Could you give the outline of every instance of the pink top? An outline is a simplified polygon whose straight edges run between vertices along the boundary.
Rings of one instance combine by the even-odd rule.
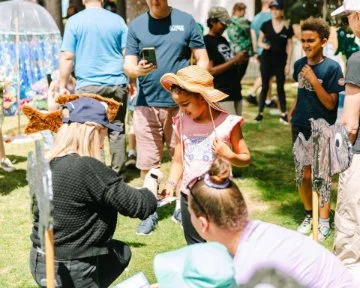
[[[242,124],[243,118],[239,116],[231,115],[222,112],[215,120],[216,133],[215,133],[213,124],[211,121],[207,123],[197,123],[185,115],[181,116],[179,115],[173,118],[175,132],[184,145],[184,157],[183,161],[184,169],[181,187],[181,192],[188,194],[190,193],[186,187],[189,183],[196,178],[206,173],[209,169],[214,158],[211,148],[213,142],[216,136],[217,137],[231,147],[230,136],[232,129],[238,124]]]
[[[316,288],[332,287],[341,288],[360,287],[356,285],[352,276],[336,256],[316,242],[305,236],[297,232],[272,224],[260,221],[250,221],[243,232],[235,255],[233,260],[235,268],[235,277],[238,284],[242,284],[247,283],[256,270],[260,268],[272,267],[286,273],[292,277],[305,287]]]

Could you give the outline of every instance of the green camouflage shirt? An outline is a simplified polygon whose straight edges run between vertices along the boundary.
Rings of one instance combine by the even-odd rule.
[[[232,17],[231,20],[231,24],[228,26],[227,31],[231,49],[234,54],[236,54],[241,51],[246,50],[247,50],[249,56],[254,56],[251,37],[250,28],[251,23],[244,17],[240,18],[236,17]]]

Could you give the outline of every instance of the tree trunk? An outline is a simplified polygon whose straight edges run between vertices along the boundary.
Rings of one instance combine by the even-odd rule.
[[[142,0],[126,0],[126,9],[127,23],[129,23],[135,18],[139,15],[143,13],[148,10],[148,5],[147,7],[146,1]]]
[[[48,11],[54,19],[61,33],[61,35],[63,35],[64,27],[63,28],[62,15],[62,8],[61,1],[45,0],[45,6]]]
[[[126,22],[126,0],[118,0],[117,2],[116,13],[119,14]]]

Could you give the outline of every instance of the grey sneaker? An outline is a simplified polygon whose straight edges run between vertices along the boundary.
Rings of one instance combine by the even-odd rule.
[[[181,209],[175,209],[173,214],[171,218],[173,222],[174,221],[177,225],[178,224],[182,226],[182,222]]]
[[[156,225],[157,225],[158,220],[158,216],[156,212],[155,213],[151,215],[140,223],[136,231],[136,234],[139,235],[150,235],[153,230],[154,230]]]
[[[16,168],[11,161],[7,158],[3,158],[1,161],[1,166],[0,166],[4,171],[8,172],[12,172],[16,170]]]
[[[306,235],[310,233],[312,228],[312,217],[310,215],[306,215],[305,218],[302,223],[298,226],[297,231],[298,232]]]
[[[331,234],[331,231],[330,226],[322,225],[319,222],[318,233],[318,241],[321,242],[325,241]],[[313,239],[313,235],[311,234],[310,233],[310,238]]]

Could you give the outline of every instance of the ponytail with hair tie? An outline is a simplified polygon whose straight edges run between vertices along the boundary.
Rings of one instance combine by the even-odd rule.
[[[221,181],[216,181],[216,182],[211,179],[215,176],[210,176],[209,172],[208,174],[207,172],[204,177],[204,181],[205,185],[211,188],[219,189],[223,189],[227,188],[231,186],[231,181],[228,179],[230,178],[222,179],[223,180],[220,184],[219,182]]]

